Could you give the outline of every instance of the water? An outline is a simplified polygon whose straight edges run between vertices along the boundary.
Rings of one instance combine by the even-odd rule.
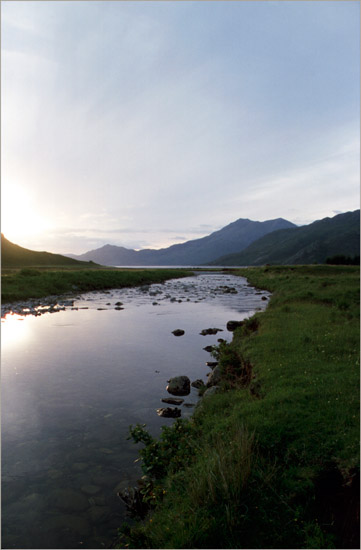
[[[166,390],[167,381],[171,376],[186,375],[192,380],[200,378],[206,382],[209,369],[205,364],[211,357],[203,348],[217,343],[219,336],[230,341],[233,335],[225,329],[230,319],[241,320],[268,304],[262,298],[267,292],[258,292],[247,284],[246,280],[232,275],[216,273],[203,273],[196,276],[145,287],[83,294],[63,311],[36,316],[7,315],[2,324],[2,548],[110,548],[123,521],[127,519],[124,505],[117,495],[119,488],[133,484],[142,474],[139,462],[135,463],[139,446],[127,440],[129,424],[146,423],[152,435],[159,435],[161,425],[170,425],[174,420],[156,416],[156,409],[162,406],[161,398],[170,397]],[[224,330],[216,335],[200,336],[201,329],[216,327]],[[197,403],[198,391],[193,388],[184,403]],[[192,408],[182,407],[182,418],[192,414]],[[178,328],[185,330],[184,336],[176,337],[171,332]],[[231,293],[221,287],[226,285],[237,290]],[[115,309],[116,302],[123,302],[122,309]]]

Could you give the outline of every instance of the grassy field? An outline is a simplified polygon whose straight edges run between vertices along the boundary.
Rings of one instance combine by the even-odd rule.
[[[128,270],[105,268],[79,269],[65,266],[61,268],[35,268],[9,269],[2,272],[2,286],[1,295],[2,303],[6,303],[34,298],[40,298],[51,295],[58,295],[66,293],[83,292],[94,290],[103,290],[113,288],[121,288],[153,283],[160,283],[171,278],[177,278],[189,275],[188,271],[176,269],[166,269]]]
[[[131,433],[134,441],[146,443],[140,452],[144,471],[148,476],[141,490],[150,511],[145,520],[134,527],[122,526],[119,547],[148,548],[359,548],[359,269],[351,266],[256,267],[237,271],[257,287],[270,290],[273,294],[266,312],[257,314],[236,331],[231,344],[222,344],[218,352],[223,376],[222,393],[204,398],[190,421],[177,420],[172,428],[164,428],[160,440],[153,440],[142,426],[133,427]]]

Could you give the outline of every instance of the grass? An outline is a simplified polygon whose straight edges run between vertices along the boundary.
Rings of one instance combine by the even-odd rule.
[[[176,269],[123,270],[119,269],[78,269],[66,268],[46,269],[25,268],[16,270],[8,270],[2,273],[2,285],[1,298],[3,303],[18,301],[34,298],[40,298],[51,295],[98,290],[103,290],[113,288],[120,288],[155,283],[160,283],[171,278],[177,278],[189,275],[188,271]]]
[[[359,496],[359,269],[352,266],[315,266],[279,267],[275,266],[236,271],[257,287],[270,290],[273,294],[266,312],[260,313],[235,332],[232,344],[220,347],[220,363],[223,375],[223,392],[204,399],[179,437],[176,454],[179,458],[175,471],[173,455],[163,477],[154,481],[161,497],[146,520],[131,529],[125,528],[118,547],[151,548],[359,548],[358,508]],[[182,459],[186,448],[191,449],[187,459]]]

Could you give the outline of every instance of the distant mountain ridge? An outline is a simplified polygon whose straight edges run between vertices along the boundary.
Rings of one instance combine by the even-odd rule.
[[[105,265],[153,266],[158,265],[201,265],[211,261],[221,255],[235,253],[245,248],[253,242],[266,234],[280,229],[295,228],[295,224],[281,218],[262,222],[240,219],[205,237],[170,246],[170,247],[158,250],[148,249],[137,251],[114,245],[107,245],[80,255],[69,254],[66,256],[79,260],[92,261]]]
[[[240,266],[272,264],[288,265],[299,264],[325,263],[327,258],[338,255],[349,256],[360,256],[360,210],[340,214],[332,218],[326,218],[314,222],[306,226],[297,227],[292,229],[283,229],[266,235],[251,244],[245,249],[237,253],[216,258],[210,265]]]
[[[89,263],[76,260],[63,255],[46,252],[35,251],[27,249],[13,243],[7,239],[1,233],[1,264],[2,268],[24,267],[29,266],[33,267],[48,266],[60,266],[85,267],[95,267],[95,265],[89,265]]]

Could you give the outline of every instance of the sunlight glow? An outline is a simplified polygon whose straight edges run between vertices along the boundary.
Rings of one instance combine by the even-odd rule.
[[[41,212],[39,206],[29,192],[29,191],[18,185],[4,183],[2,187],[1,196],[1,231],[5,237],[16,244],[24,243],[28,237],[34,237],[52,229],[53,225]]]
[[[17,349],[28,340],[31,336],[31,332],[29,323],[27,323],[25,318],[19,315],[15,314],[7,314],[4,319],[1,320],[1,349],[2,353],[7,351],[10,349],[15,347]]]

